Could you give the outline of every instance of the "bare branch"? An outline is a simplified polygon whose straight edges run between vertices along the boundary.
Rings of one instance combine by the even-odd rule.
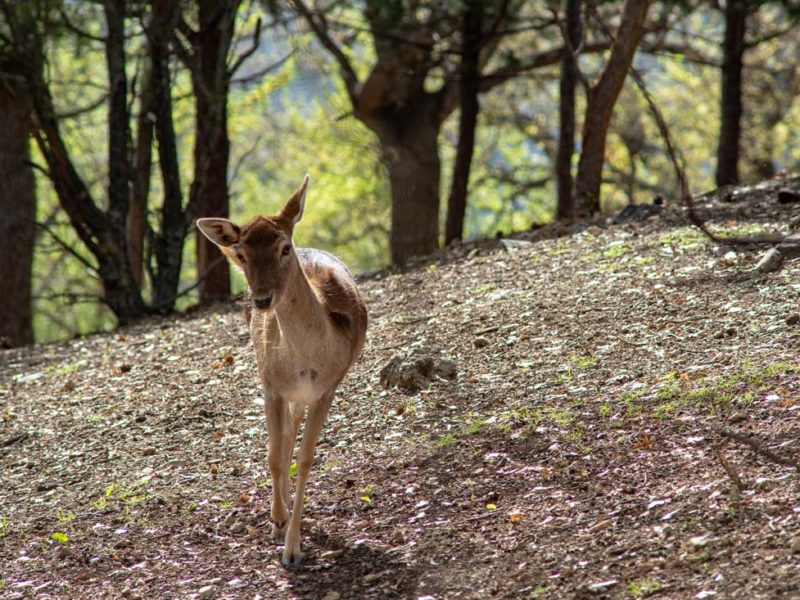
[[[86,258],[82,256],[69,244],[62,239],[47,225],[41,222],[36,222],[36,225],[49,234],[62,248],[76,259],[94,274],[99,276],[99,268],[89,262]]]
[[[64,120],[73,118],[92,112],[105,104],[108,98],[108,94],[103,94],[87,106],[75,109],[71,111],[60,113],[56,113],[55,118],[59,120]]]
[[[259,47],[262,29],[262,22],[261,18],[258,18],[256,24],[253,35],[252,45],[236,59],[233,64],[228,70],[228,77],[231,78],[247,59],[255,53]]]
[[[262,68],[246,76],[234,79],[231,80],[231,84],[242,85],[246,85],[252,82],[260,79],[267,74],[273,72],[281,67],[296,53],[296,49],[292,49],[286,56],[273,63]]]
[[[357,94],[358,78],[349,60],[342,50],[330,36],[328,32],[328,26],[323,16],[318,14],[319,22],[315,19],[315,16],[302,0],[291,0],[296,9],[301,14],[317,37],[320,43],[333,55],[339,66],[341,74],[349,94],[353,99]]]
[[[723,468],[739,491],[744,491],[745,486],[737,472],[722,453],[722,448],[720,444],[712,444],[712,449],[715,455],[720,462]]]
[[[778,38],[795,29],[800,18],[800,14],[791,18],[788,24],[784,27],[768,33],[749,41],[745,43],[745,50],[754,48],[762,43]]]
[[[563,46],[559,46],[538,53],[526,62],[502,68],[481,77],[481,92],[488,91],[523,73],[541,68],[558,64],[565,50]],[[586,43],[580,51],[585,54],[607,51],[611,46],[611,41]]]
[[[90,33],[76,26],[69,18],[63,8],[59,8],[59,13],[65,26],[74,33],[81,37],[105,44],[107,39],[103,36],[98,36]]]
[[[171,306],[176,300],[188,294],[201,285],[204,280],[210,275],[212,270],[220,263],[227,259],[225,255],[221,255],[209,263],[207,267],[194,283],[173,296],[149,307],[151,311],[157,311],[165,307]]]

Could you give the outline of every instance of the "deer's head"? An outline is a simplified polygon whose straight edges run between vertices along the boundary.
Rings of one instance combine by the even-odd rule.
[[[262,310],[273,308],[280,302],[286,289],[297,272],[298,260],[292,244],[293,229],[302,217],[309,176],[306,175],[302,184],[291,196],[278,214],[270,216],[258,216],[241,227],[229,220],[220,218],[199,218],[196,225],[233,263],[243,271],[249,285],[256,308]]]

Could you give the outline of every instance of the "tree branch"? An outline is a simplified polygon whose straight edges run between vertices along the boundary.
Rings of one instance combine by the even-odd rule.
[[[256,24],[253,35],[253,40],[251,46],[236,59],[233,64],[228,70],[228,76],[229,80],[249,57],[250,58],[259,48],[262,29],[262,22],[261,18],[258,18]]]
[[[36,222],[35,224],[47,233],[67,252],[75,258],[87,268],[96,275],[99,276],[99,268],[89,262],[86,258],[82,256],[70,245],[58,236],[49,226],[42,222]]]
[[[263,77],[263,76],[276,70],[283,66],[297,51],[294,47],[286,56],[273,63],[262,68],[246,76],[231,80],[230,84],[246,85]]]
[[[302,0],[290,0],[296,9],[303,17],[320,42],[333,56],[339,65],[341,77],[344,81],[349,94],[354,103],[357,95],[358,78],[349,60],[342,50],[329,35],[327,23],[322,15],[318,15],[320,23],[315,22],[314,15]]]
[[[105,44],[107,40],[102,36],[97,36],[79,28],[69,18],[63,8],[59,8],[59,14],[66,27],[71,31],[81,37]]]
[[[64,120],[74,118],[91,112],[103,106],[108,99],[108,94],[103,94],[97,98],[97,99],[87,106],[75,109],[71,111],[60,113],[56,113],[55,118],[58,120]]]
[[[502,84],[515,77],[527,72],[541,68],[558,64],[563,56],[564,47],[561,46],[540,52],[524,63],[509,66],[485,75],[481,78],[480,88],[482,92],[488,91]],[[582,54],[596,53],[608,50],[611,46],[611,42],[596,42],[585,44],[581,49]]]

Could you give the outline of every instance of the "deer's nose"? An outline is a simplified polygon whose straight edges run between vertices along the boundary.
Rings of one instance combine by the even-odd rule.
[[[270,295],[258,298],[254,298],[253,301],[256,307],[257,308],[263,310],[269,309],[272,305],[273,301],[273,296],[271,293]]]

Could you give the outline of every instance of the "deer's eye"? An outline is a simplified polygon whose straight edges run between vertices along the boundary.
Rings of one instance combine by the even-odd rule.
[[[245,264],[246,262],[246,260],[242,253],[237,253],[236,256],[237,259],[240,263]]]
[[[289,245],[285,245],[287,246],[284,246],[281,252],[282,257],[283,256],[287,256],[290,252],[291,250],[291,246]]]

